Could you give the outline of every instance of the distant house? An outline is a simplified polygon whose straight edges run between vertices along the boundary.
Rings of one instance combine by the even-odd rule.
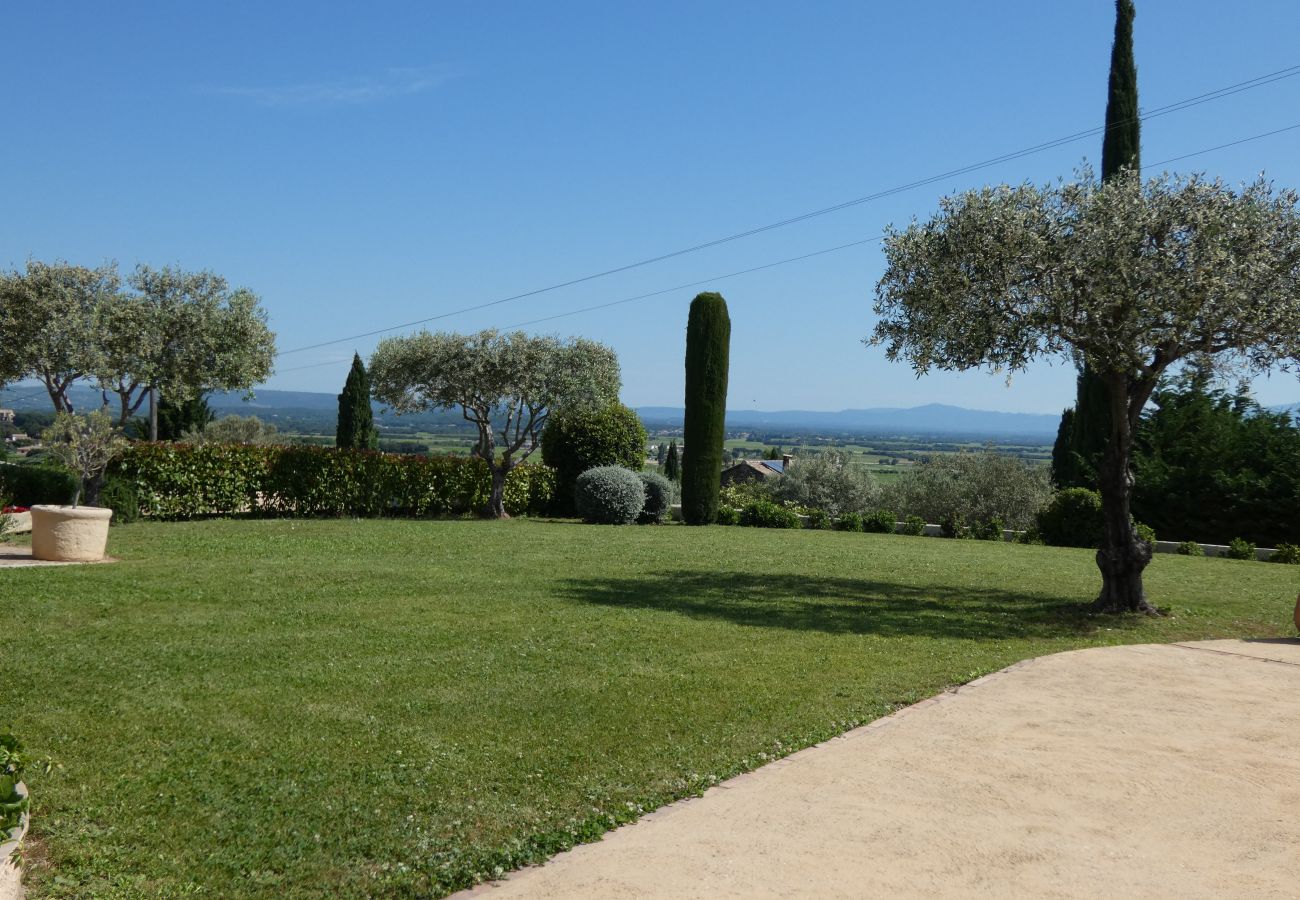
[[[0,423],[13,424],[16,417],[16,410],[0,408]]]
[[[791,455],[785,455],[782,460],[742,460],[723,470],[721,474],[721,486],[733,485],[779,477],[784,474],[788,466],[793,462]]]

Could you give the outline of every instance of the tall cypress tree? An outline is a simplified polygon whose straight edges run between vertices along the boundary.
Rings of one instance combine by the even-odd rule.
[[[1133,27],[1135,8],[1132,0],[1116,0],[1116,17],[1110,67],[1101,170],[1103,183],[1126,168],[1140,172],[1140,129],[1137,76],[1133,47]],[[1096,473],[1109,439],[1111,424],[1108,392],[1102,379],[1084,366],[1078,380],[1076,403],[1068,430],[1063,419],[1052,458],[1072,461],[1053,472],[1059,487],[1096,486]],[[1068,481],[1060,480],[1068,471]]]
[[[359,355],[354,353],[354,359],[342,392],[338,396],[339,409],[336,436],[336,447],[350,449],[378,449],[378,432],[374,425],[367,371]]]
[[[687,524],[706,525],[716,521],[724,451],[726,402],[729,360],[730,322],[725,300],[716,292],[705,292],[695,296],[690,308],[686,338],[684,442],[688,450],[682,468],[682,517]]]
[[[679,457],[676,442],[674,439],[670,444],[667,451],[663,470],[665,477],[672,481],[677,482],[680,478],[680,470]]]

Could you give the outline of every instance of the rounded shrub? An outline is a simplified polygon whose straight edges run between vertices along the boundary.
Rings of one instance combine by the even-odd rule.
[[[1254,560],[1258,557],[1256,553],[1257,547],[1253,542],[1247,541],[1241,538],[1234,538],[1229,544],[1226,551],[1223,555],[1228,558],[1239,560]]]
[[[1273,554],[1269,557],[1269,561],[1284,564],[1300,564],[1300,546],[1286,542],[1279,542]]]
[[[959,514],[951,513],[942,517],[940,524],[942,537],[952,539],[965,539],[974,537],[972,529],[966,524],[963,517]]]
[[[1154,550],[1157,539],[1155,530],[1151,527],[1142,523],[1134,522],[1134,531],[1139,540],[1146,543]]]
[[[1040,534],[1046,544],[1056,546],[1098,548],[1103,540],[1104,526],[1101,498],[1097,492],[1084,488],[1071,488],[1056,493],[1037,517],[1037,525]]]
[[[718,512],[716,520],[716,524],[726,526],[732,526],[739,525],[741,516],[740,511],[730,506],[720,506]]]
[[[837,530],[852,532],[860,532],[864,531],[864,524],[862,515],[851,512],[842,514],[836,521],[835,526]]]
[[[807,527],[811,529],[820,530],[830,529],[832,525],[831,517],[825,510],[817,508],[807,509]]]
[[[1206,555],[1203,547],[1199,542],[1189,540],[1180,543],[1177,547],[1177,554],[1182,555],[1196,557],[1203,557]]]
[[[898,527],[898,533],[913,536],[921,536],[925,535],[926,523],[923,518],[917,515],[908,515]]]
[[[897,529],[898,521],[895,512],[891,510],[878,510],[864,516],[862,521],[863,530],[870,533],[893,534]]]
[[[660,524],[667,518],[671,509],[673,497],[673,486],[667,478],[655,472],[642,472],[638,474],[643,484],[644,496],[643,508],[638,519],[640,524]]]
[[[579,475],[575,488],[575,505],[578,513],[588,522],[600,524],[630,524],[636,521],[642,511],[645,501],[645,491],[642,481],[637,474],[618,466],[601,466],[589,470]]]
[[[746,505],[740,515],[740,524],[749,527],[796,529],[801,527],[800,517],[793,510],[766,500],[756,500]]]
[[[1002,541],[1004,538],[1005,524],[998,516],[988,520],[976,523],[972,530],[972,534],[976,539],[988,541]]]
[[[542,433],[541,447],[544,463],[555,471],[556,483],[552,498],[552,512],[556,515],[573,515],[576,481],[584,471],[601,466],[621,466],[638,472],[645,461],[647,435],[641,420],[634,411],[616,402],[595,410],[561,409],[551,414]]]

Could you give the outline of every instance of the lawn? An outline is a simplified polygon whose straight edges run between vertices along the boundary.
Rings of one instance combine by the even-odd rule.
[[[613,528],[517,519],[511,522],[265,521],[133,525],[113,531],[115,565],[0,571],[7,638],[0,650],[0,719],[57,768],[31,779],[36,804],[27,875],[31,897],[291,897],[437,895],[559,850],[714,782],[1025,657],[1093,644],[1285,633],[1297,585],[1294,567],[1159,555],[1149,571],[1149,593],[1173,614],[1161,620],[1092,619],[1082,610],[1098,586],[1091,552],[894,536],[673,526]]]

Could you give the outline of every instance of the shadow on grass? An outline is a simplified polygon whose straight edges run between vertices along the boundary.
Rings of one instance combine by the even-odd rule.
[[[865,634],[989,640],[1016,638],[1076,637],[1096,631],[1097,620],[1088,613],[1088,604],[1055,596],[998,589],[935,584],[920,586],[829,576],[767,575],[733,572],[666,571],[628,579],[570,579],[560,583],[560,595],[576,601],[629,609],[653,610],[756,627],[814,631],[835,634]],[[1107,620],[1110,628],[1123,623]]]

